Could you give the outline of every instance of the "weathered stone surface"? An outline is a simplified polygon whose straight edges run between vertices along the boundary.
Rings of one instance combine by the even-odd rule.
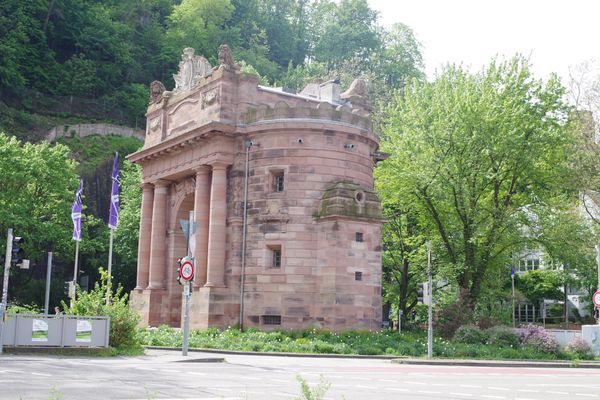
[[[259,86],[255,76],[241,73],[225,52],[218,68],[190,80],[185,64],[198,57],[188,50],[181,64],[177,89],[148,107],[148,128],[143,149],[129,158],[142,166],[145,194],[141,221],[147,232],[140,242],[138,286],[132,294],[132,301],[142,313],[144,325],[170,324],[177,326],[182,322],[182,288],[175,279],[177,259],[186,254],[186,243],[178,223],[193,211],[197,222],[195,254],[198,280],[194,285],[189,319],[193,328],[226,327],[239,323],[246,164],[248,152],[247,213],[244,278],[244,325],[267,329],[281,328],[294,329],[313,327],[336,330],[347,329],[379,329],[381,320],[380,204],[373,191],[374,154],[378,151],[378,140],[372,132],[368,105],[356,101],[360,93],[354,93],[349,100],[343,99],[337,82],[331,81],[313,91],[297,95]],[[362,233],[362,242],[356,242],[357,232]],[[361,272],[362,280],[355,280],[356,272]]]

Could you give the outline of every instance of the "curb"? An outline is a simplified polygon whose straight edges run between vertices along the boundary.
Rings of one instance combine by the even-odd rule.
[[[393,360],[398,358],[398,356],[378,355],[363,355],[341,354],[330,354],[308,353],[297,353],[275,352],[265,352],[243,351],[216,349],[193,348],[189,348],[187,352],[197,352],[223,354],[240,355],[265,356],[287,357],[310,358],[330,358],[353,359],[368,359]],[[146,349],[174,351],[181,351],[181,347],[142,346]]]
[[[488,367],[510,367],[533,368],[600,368],[600,363],[596,362],[582,362],[560,361],[514,361],[492,360],[484,360],[436,359],[393,359],[391,363],[410,365],[427,365],[450,366],[465,366]]]

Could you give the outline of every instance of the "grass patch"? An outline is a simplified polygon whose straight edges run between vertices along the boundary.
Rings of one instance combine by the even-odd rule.
[[[393,331],[369,332],[361,331],[333,332],[317,330],[299,331],[282,331],[262,332],[251,328],[243,333],[236,329],[230,328],[222,331],[212,328],[205,330],[195,330],[190,333],[189,345],[191,348],[218,349],[240,351],[334,354],[363,355],[386,355],[416,357],[425,357],[427,353],[427,336],[425,331],[400,333]],[[548,353],[526,346],[515,345],[508,341],[498,341],[494,344],[486,343],[462,343],[435,337],[433,347],[434,357],[465,359],[553,360],[574,360],[578,356],[568,352]],[[182,343],[182,331],[164,325],[157,328],[140,329],[139,337],[143,345],[171,347],[180,347]]]

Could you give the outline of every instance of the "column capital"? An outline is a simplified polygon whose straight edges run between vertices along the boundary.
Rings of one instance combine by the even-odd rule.
[[[156,188],[168,187],[171,183],[171,181],[163,179],[158,179],[158,180],[151,182],[154,186]]]
[[[140,188],[144,191],[150,191],[154,189],[154,184],[153,184],[149,182],[143,182],[140,184]]]
[[[213,170],[225,170],[230,164],[230,163],[223,161],[217,160],[209,163]]]
[[[192,168],[192,172],[193,170],[196,174],[197,175],[201,175],[210,173],[211,169],[209,165],[202,165]]]

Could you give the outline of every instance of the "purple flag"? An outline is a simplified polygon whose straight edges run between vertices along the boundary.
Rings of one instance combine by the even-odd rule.
[[[77,190],[72,208],[71,216],[74,227],[72,239],[76,241],[81,241],[82,234],[81,229],[82,205],[83,180],[80,180],[80,184]]]
[[[115,153],[112,175],[112,184],[111,197],[110,208],[109,221],[108,225],[110,229],[116,229],[118,225],[119,215],[120,202],[119,197],[119,172],[118,157],[118,153]]]
[[[514,276],[516,273],[516,268],[513,266],[511,270],[511,277],[515,277]]]

